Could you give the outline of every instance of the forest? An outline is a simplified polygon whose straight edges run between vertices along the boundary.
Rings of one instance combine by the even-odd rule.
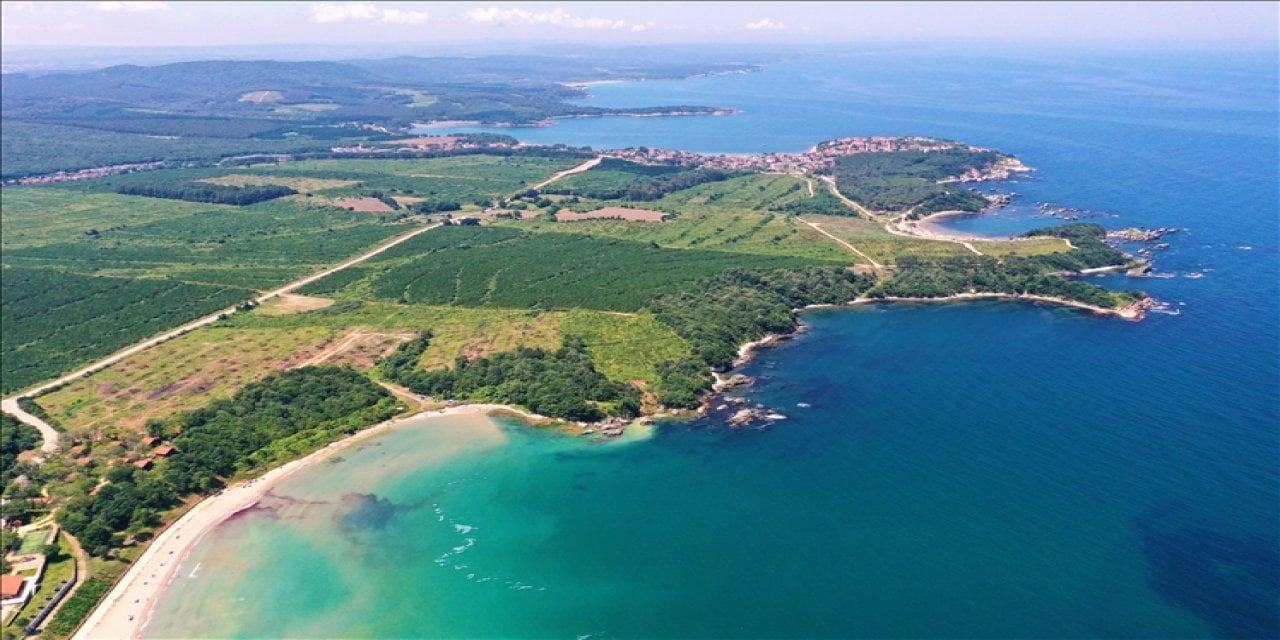
[[[964,149],[923,152],[917,151],[856,154],[837,158],[833,172],[840,190],[843,194],[871,209],[892,212],[910,210],[912,219],[940,211],[980,211],[989,204],[984,197],[956,183],[938,184],[939,180],[961,175],[972,169],[984,170],[1005,157],[1001,154],[987,151],[977,152]]]
[[[282,185],[251,185],[241,187],[191,181],[135,182],[119,185],[115,191],[121,194],[209,203],[243,206],[296,194],[296,190]]]
[[[429,331],[424,331],[415,339],[405,343],[378,365],[378,371],[387,379],[402,385],[417,393],[439,399],[455,399],[506,404],[524,407],[537,414],[570,421],[597,421],[608,415],[631,417],[639,411],[639,392],[631,385],[611,381],[597,371],[582,339],[566,335],[561,347],[553,351],[537,348],[519,347],[515,350],[473,360],[459,356],[451,369],[423,370],[418,363],[433,337]]]
[[[726,180],[745,174],[714,169],[692,169],[684,167],[663,165],[646,165],[613,158],[604,158],[600,164],[586,172],[570,176],[542,190],[542,194],[578,196],[601,200],[654,201],[667,194],[686,189],[702,184]]]

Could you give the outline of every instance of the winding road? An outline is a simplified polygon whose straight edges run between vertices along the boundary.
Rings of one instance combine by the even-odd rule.
[[[95,372],[168,340],[217,321],[222,315],[236,313],[235,307],[217,311],[164,333],[128,347],[78,370],[36,387],[3,399],[0,403],[0,409],[39,430],[43,440],[41,449],[45,454],[58,450],[59,433],[52,425],[22,409],[18,401],[22,398],[31,398]],[[443,223],[436,223],[399,235],[369,251],[328,269],[289,283],[279,288],[263,293],[252,299],[254,303],[260,304],[277,296],[291,292],[327,276],[372,258],[427,231],[440,227]]]

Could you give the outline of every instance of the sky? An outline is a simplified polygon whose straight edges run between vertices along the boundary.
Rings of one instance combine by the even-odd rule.
[[[0,19],[0,41],[6,49],[47,46],[82,46],[105,47],[271,45],[296,43],[338,45],[416,44],[421,46],[482,44],[498,42],[577,42],[613,45],[732,43],[793,44],[806,43],[912,42],[1093,43],[1132,46],[1192,45],[1247,48],[1276,46],[1280,7],[1276,2],[1067,2],[1063,3],[949,2],[524,2],[185,2],[172,1],[4,2]]]

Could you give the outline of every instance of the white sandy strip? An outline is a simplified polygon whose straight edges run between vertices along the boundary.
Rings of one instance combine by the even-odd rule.
[[[497,411],[511,412],[535,420],[544,418],[502,405],[466,405],[407,416],[400,416],[333,443],[307,456],[271,470],[255,479],[239,483],[205,499],[161,532],[75,633],[74,640],[139,638],[153,608],[164,589],[172,580],[178,567],[204,535],[233,515],[256,504],[273,486],[292,474],[362,440],[384,433],[410,420],[467,414],[485,414]]]

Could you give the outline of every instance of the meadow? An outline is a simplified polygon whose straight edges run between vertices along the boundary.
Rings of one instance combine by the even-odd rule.
[[[424,369],[450,368],[458,357],[473,359],[510,351],[520,347],[557,349],[566,334],[582,337],[600,372],[613,381],[656,383],[655,357],[675,359],[688,353],[688,344],[648,314],[620,314],[586,310],[544,311],[443,307],[350,301],[308,311],[275,313],[286,301],[271,301],[254,310],[178,337],[40,397],[37,403],[74,435],[100,430],[139,434],[148,421],[199,408],[214,400],[228,398],[243,386],[282,371],[309,364],[347,365],[368,373],[378,359],[422,330],[430,329],[434,338],[419,362]]]

